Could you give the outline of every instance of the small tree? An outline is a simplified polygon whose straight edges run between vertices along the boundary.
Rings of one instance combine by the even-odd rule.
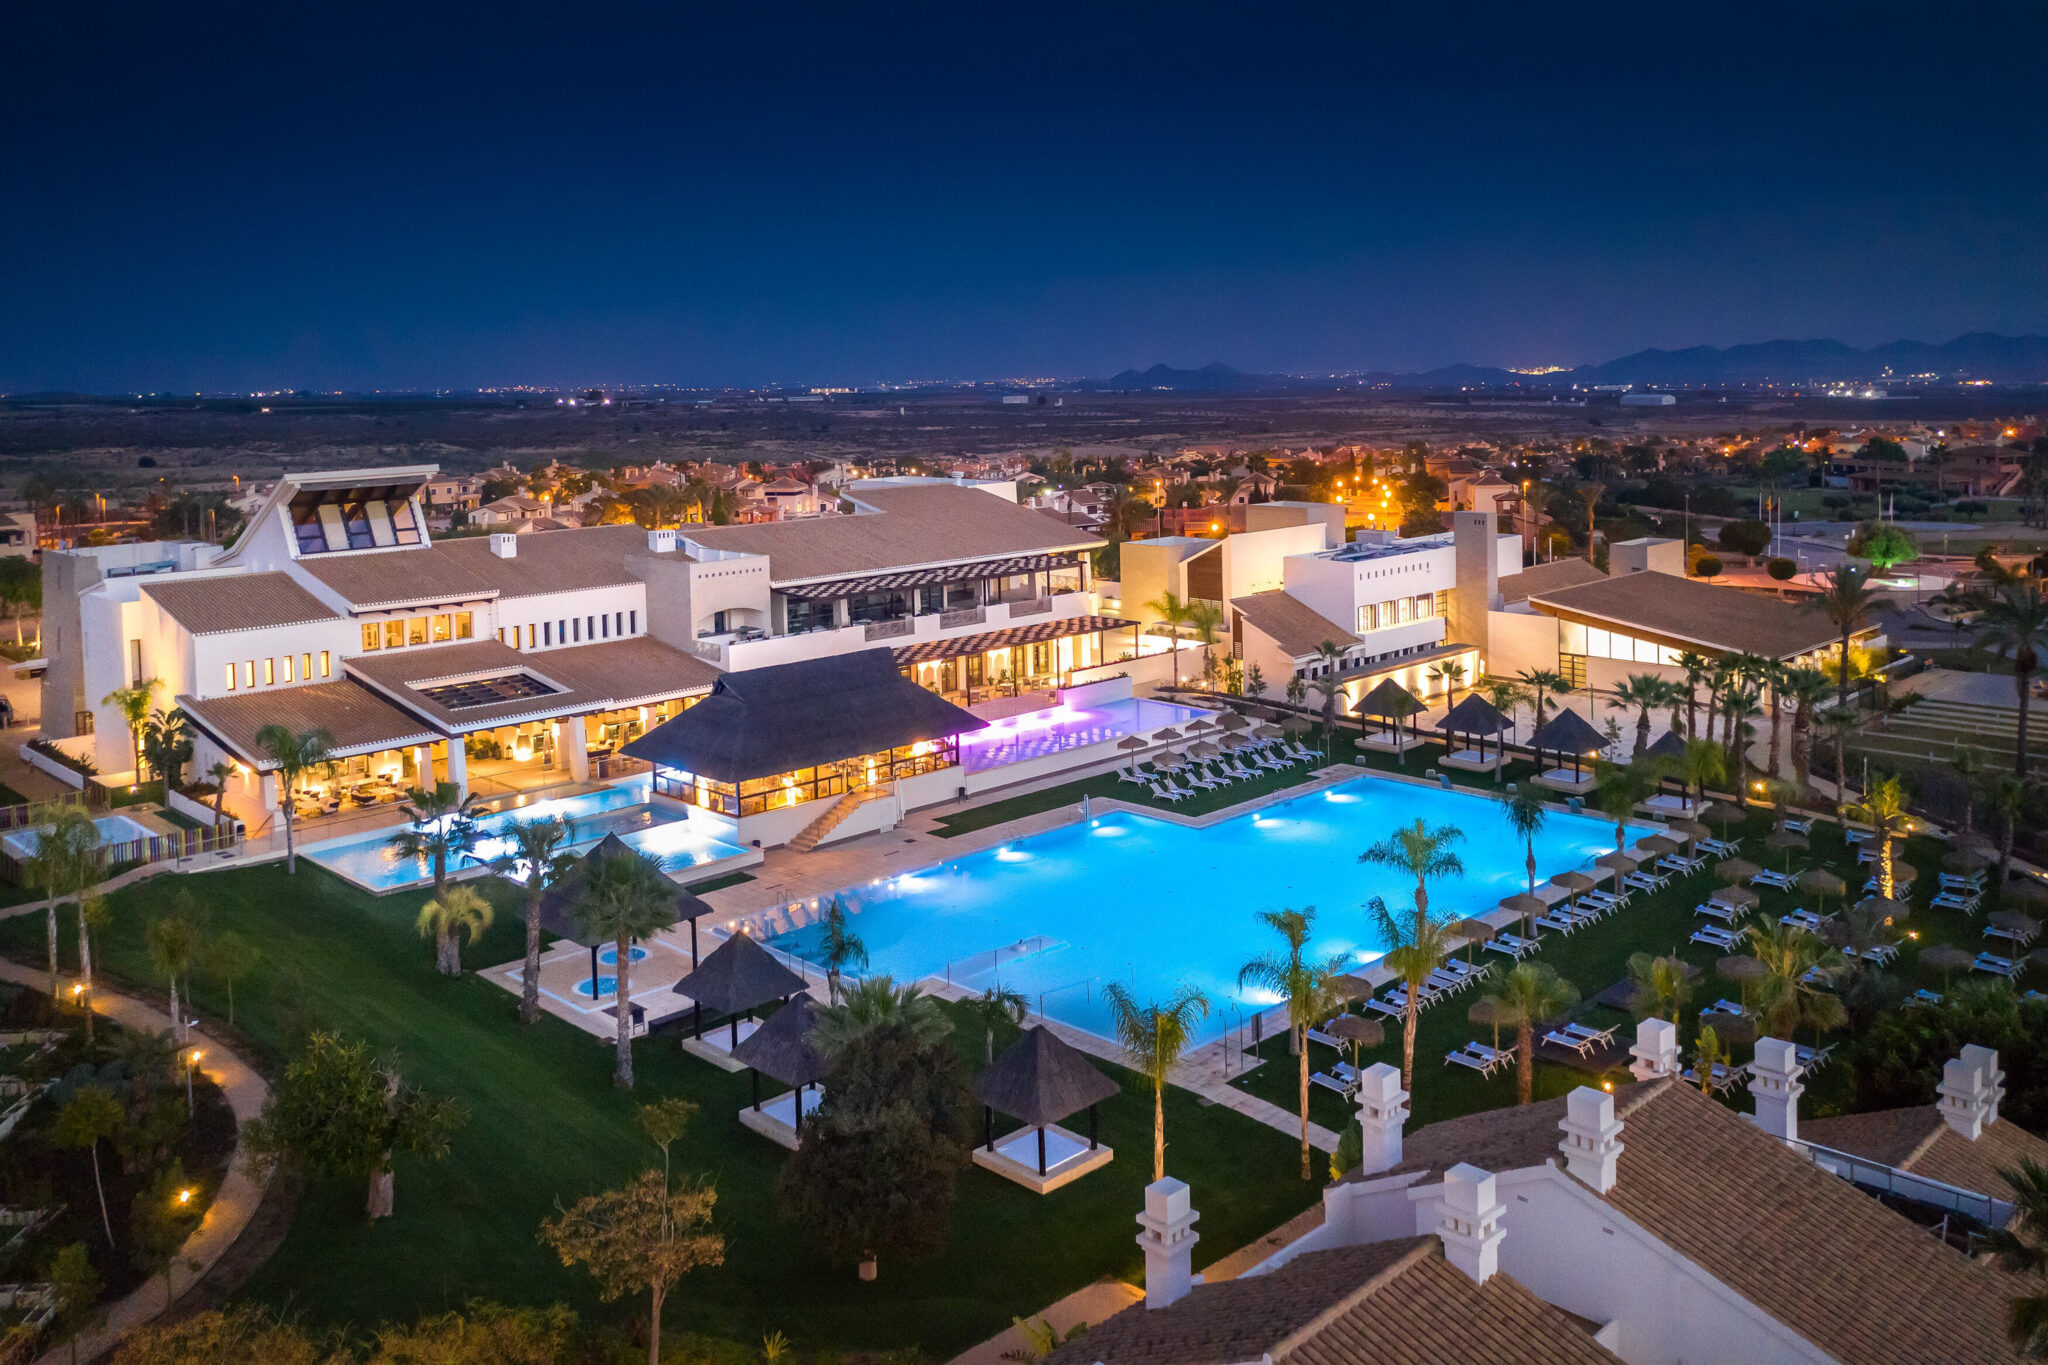
[[[455,1100],[429,1095],[406,1083],[393,1062],[375,1061],[362,1041],[349,1042],[333,1032],[314,1032],[275,1088],[261,1116],[243,1129],[256,1159],[272,1166],[288,1155],[313,1169],[368,1179],[366,1211],[372,1221],[391,1216],[395,1208],[391,1156],[400,1149],[436,1160],[446,1155],[452,1135],[466,1119],[466,1111]]]
[[[1766,572],[1771,579],[1780,583],[1790,582],[1797,575],[1798,565],[1796,560],[1778,555],[1768,560],[1766,564]]]
[[[1845,547],[1847,554],[1870,560],[1874,570],[1883,573],[1898,564],[1918,560],[1920,552],[1917,538],[1907,529],[1891,522],[1864,522],[1851,537]]]
[[[166,793],[181,786],[184,763],[191,761],[194,749],[194,733],[187,714],[179,707],[168,711],[152,710],[142,729],[141,751],[151,770],[164,782]]]
[[[221,984],[227,995],[229,1026],[233,1026],[235,1018],[235,984],[250,974],[263,957],[257,945],[231,929],[216,935],[207,941],[202,950],[202,963],[207,973]]]
[[[828,905],[820,925],[819,956],[826,970],[829,1002],[835,1004],[839,1001],[842,972],[849,967],[865,970],[869,963],[869,956],[863,941],[851,927],[848,914],[842,898],[834,895]]]
[[[1403,1013],[1403,1088],[1412,1092],[1415,1044],[1419,1024],[1420,992],[1431,973],[1440,968],[1453,949],[1452,919],[1431,917],[1419,909],[1410,919],[1398,916],[1388,908],[1383,899],[1376,896],[1367,902],[1367,911],[1381,941],[1388,945],[1381,963],[1405,984],[1407,1000]]]
[[[61,987],[58,962],[58,905],[64,898],[76,895],[97,880],[100,869],[99,833],[90,816],[72,807],[61,812],[51,827],[37,835],[35,850],[24,866],[25,879],[44,894],[50,994],[53,1000],[60,998]]]
[[[1693,571],[1697,577],[1710,580],[1719,576],[1724,570],[1723,562],[1719,557],[1711,554],[1701,554],[1693,561]]]
[[[461,968],[459,935],[466,933],[472,946],[492,922],[494,912],[488,900],[466,884],[445,889],[422,905],[416,924],[422,937],[432,937],[436,944],[436,969],[443,977],[460,977]]]
[[[183,1243],[200,1224],[204,1211],[197,1192],[188,1179],[180,1161],[173,1159],[135,1196],[130,1219],[131,1256],[139,1270],[164,1277],[167,1302],[175,1299],[173,1276]]]
[[[234,772],[233,766],[224,761],[216,761],[206,769],[206,778],[213,788],[212,792],[214,813],[213,827],[217,830],[224,820],[224,801],[226,784]]]
[[[499,871],[513,873],[525,869],[525,953],[519,1018],[529,1025],[540,1018],[539,991],[541,944],[541,911],[546,892],[575,866],[575,859],[562,851],[575,840],[574,822],[562,816],[512,822],[504,832],[513,848],[495,864]]]
[[[1533,1100],[1534,1028],[1539,1023],[1563,1015],[1579,1001],[1578,990],[1544,963],[1517,963],[1500,981],[1487,998],[1493,1003],[1496,1018],[1503,1022],[1512,1022],[1516,1028],[1518,1103],[1526,1106]]]
[[[1762,553],[1770,545],[1772,538],[1771,528],[1765,522],[1753,520],[1737,520],[1723,523],[1718,534],[1718,546],[1725,552],[1747,556],[1755,556]]]
[[[694,1269],[724,1263],[724,1239],[709,1228],[717,1196],[714,1188],[705,1182],[672,1189],[666,1172],[648,1169],[620,1188],[587,1197],[541,1224],[540,1239],[560,1256],[563,1266],[583,1265],[597,1282],[600,1297],[608,1303],[645,1289],[650,1293],[648,1363],[658,1365],[661,1359],[661,1318],[666,1296],[683,1275]]]
[[[186,892],[180,891],[174,898],[169,913],[152,920],[144,932],[153,967],[167,980],[173,1037],[181,1047],[188,1040],[187,1017],[189,1010],[189,974],[202,937],[197,906]],[[186,998],[181,1002],[180,982],[187,983]]]
[[[999,1027],[1021,1027],[1028,1012],[1027,1001],[1022,994],[997,982],[988,987],[980,995],[970,997],[963,1003],[975,1020],[983,1026],[985,1034],[985,1065],[992,1064],[996,1034]]]
[[[386,841],[401,858],[426,859],[430,865],[436,897],[442,893],[451,862],[474,851],[482,835],[467,805],[467,794],[453,782],[439,782],[431,789],[416,787],[409,789],[405,805],[412,823]]]
[[[110,1247],[114,1242],[98,1156],[98,1143],[116,1134],[126,1121],[126,1110],[112,1090],[102,1085],[87,1085],[78,1089],[59,1111],[51,1131],[51,1142],[58,1147],[87,1149],[90,1154],[104,1228]]]
[[[114,690],[102,698],[102,704],[115,707],[121,714],[124,723],[130,732],[136,776],[140,779],[144,762],[142,747],[143,731],[149,716],[151,699],[160,682],[154,678],[147,678]]]
[[[263,726],[255,736],[256,744],[271,760],[277,774],[279,809],[285,824],[287,847],[287,874],[295,876],[295,810],[293,790],[303,775],[323,763],[333,746],[333,736],[323,728],[297,733],[285,726],[273,723]]]
[[[71,1365],[78,1363],[78,1338],[98,1317],[97,1304],[104,1285],[92,1265],[88,1250],[83,1243],[70,1243],[55,1253],[44,1272],[56,1300],[56,1316],[52,1325],[55,1336],[68,1344]]]
[[[1533,847],[1533,838],[1544,829],[1548,812],[1540,791],[1532,785],[1523,785],[1504,807],[1507,821],[1514,834],[1524,840],[1526,855],[1525,866],[1528,895],[1533,896],[1537,862]]]

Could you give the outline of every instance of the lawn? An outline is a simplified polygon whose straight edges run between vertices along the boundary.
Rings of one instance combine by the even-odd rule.
[[[777,1329],[805,1349],[920,1347],[940,1360],[1098,1277],[1141,1275],[1132,1221],[1150,1174],[1150,1097],[1133,1077],[1101,1113],[1103,1139],[1119,1150],[1113,1165],[1042,1199],[977,1168],[962,1174],[948,1252],[920,1263],[884,1262],[878,1283],[859,1285],[851,1267],[829,1263],[773,1211],[772,1185],[785,1153],[738,1125],[749,1083],[682,1054],[669,1034],[638,1045],[639,1092],[621,1097],[609,1085],[609,1046],[551,1018],[523,1029],[510,994],[473,976],[447,981],[432,973],[430,947],[412,929],[421,893],[372,897],[305,863],[294,878],[277,865],[139,883],[110,897],[114,921],[97,946],[100,969],[154,996],[142,928],[175,889],[189,890],[207,910],[211,932],[233,929],[263,947],[263,963],[235,988],[239,1032],[251,1055],[273,1070],[295,1026],[306,1019],[370,1041],[424,1088],[459,1097],[471,1114],[446,1161],[398,1160],[397,1217],[376,1227],[363,1222],[359,1181],[310,1180],[281,1247],[242,1291],[243,1297],[289,1309],[316,1326],[367,1323],[456,1306],[476,1295],[519,1304],[565,1301],[594,1321],[624,1320],[632,1305],[600,1305],[585,1273],[560,1268],[536,1241],[536,1228],[556,1205],[621,1181],[658,1157],[634,1126],[635,1102],[679,1094],[703,1105],[695,1126],[675,1150],[676,1167],[716,1182],[727,1263],[689,1277],[670,1298],[666,1326],[753,1342]],[[1171,1172],[1191,1183],[1203,1220],[1197,1265],[1236,1249],[1306,1207],[1318,1194],[1298,1179],[1296,1149],[1284,1135],[1176,1091],[1167,1102]],[[503,906],[497,923],[464,961],[471,969],[517,958],[523,932],[515,912]],[[21,961],[39,961],[42,927],[35,916],[0,921],[0,950]],[[224,987],[199,975],[196,1009],[211,1026],[227,1013]],[[980,1037],[963,1028],[957,1041],[979,1064]]]
[[[1622,1011],[1591,1003],[1594,997],[1626,977],[1626,958],[1635,951],[1677,952],[1703,970],[1680,1028],[1689,1057],[1698,1010],[1721,996],[1740,999],[1741,988],[1714,973],[1721,952],[1687,941],[1699,919],[1692,910],[1717,884],[1711,870],[1674,884],[1571,936],[1545,935],[1545,946],[1530,960],[1546,963],[1578,988],[1583,1000],[1573,1016],[1599,1027],[1618,1026],[1624,1042],[1633,1042],[1633,1021]],[[1492,1028],[1468,1021],[1467,1010],[1485,989],[1482,984],[1423,1010],[1418,1030],[1412,1123],[1418,1124],[1515,1103],[1516,1083],[1512,1066],[1489,1078],[1444,1063],[1445,1054],[1471,1039],[1492,1044]],[[1930,891],[1914,892],[1915,912],[1898,927],[1918,937],[1907,939],[1893,973],[1909,990],[1919,984],[1942,990],[1940,978],[1918,970],[1918,952],[1939,941],[1981,950],[1984,919],[1925,908]],[[1283,1036],[1267,1039],[1259,1050],[1266,1063],[1235,1082],[1248,1092],[1293,1110],[1298,1101],[1298,1073]],[[1867,876],[1832,824],[1816,823],[1811,854],[1795,854],[1792,868],[1825,865],[1844,877],[1856,896]],[[1848,1069],[1830,1066],[1810,1077],[1803,1111],[1812,1118],[1844,1110],[1850,1094]],[[1535,1089],[1539,1099],[1600,1079],[1538,1056]],[[1945,846],[1930,838],[1909,840],[1902,855],[1919,869],[1922,887],[1933,886]],[[1763,890],[1760,911],[1749,923],[1771,922],[1798,905],[1828,911],[1807,894]],[[1311,1117],[1333,1129],[1351,1120],[1350,1109],[1336,1093],[1318,1087],[1311,1090]],[[1754,811],[1747,822],[1744,857],[1783,867],[1783,854],[1766,857],[1761,841],[1771,828],[1768,812]],[[1360,1055],[1360,1065],[1381,1061],[1400,1065],[1401,1022],[1389,1019],[1385,1043]],[[1432,909],[1482,909],[1460,904],[1455,879],[1433,887]],[[1311,1043],[1311,1063],[1324,1071],[1339,1058],[1330,1049]],[[1480,950],[1479,960],[1492,960],[1497,972],[1512,964],[1505,956]],[[1746,1111],[1749,1097],[1738,1091],[1730,1101]],[[1746,1062],[1750,1048],[1736,1048],[1737,1060]],[[1503,1031],[1502,1047],[1512,1048],[1512,1033]],[[1467,830],[1468,840],[1487,836],[1487,831]],[[1609,1079],[1627,1080],[1626,1070],[1617,1070]]]

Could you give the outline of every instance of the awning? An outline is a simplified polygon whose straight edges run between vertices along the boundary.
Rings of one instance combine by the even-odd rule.
[[[1090,615],[1053,620],[949,639],[930,641],[894,649],[895,663],[901,667],[1043,642],[1070,636],[1133,627],[1137,622],[1121,618]]]
[[[810,600],[834,599],[876,592],[1014,576],[1032,572],[1076,567],[1076,558],[1041,553],[1000,559],[911,570],[895,573],[781,586],[775,589],[789,597]]]

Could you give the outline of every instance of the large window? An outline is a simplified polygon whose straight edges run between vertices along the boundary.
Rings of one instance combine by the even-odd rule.
[[[799,633],[814,630],[832,628],[835,624],[835,602],[828,600],[821,601],[801,599],[789,599],[787,609],[787,628],[790,633]]]
[[[957,765],[959,761],[957,738],[947,737],[939,740],[923,741],[882,752],[734,784],[720,782],[658,765],[653,776],[654,789],[663,795],[727,815],[743,817],[843,794]]]
[[[849,599],[849,613],[851,622],[855,624],[891,620],[910,614],[911,606],[909,593],[901,591],[887,591],[862,594]]]
[[[1680,651],[1621,632],[1570,621],[1560,620],[1559,653],[1633,663],[1676,666]]]

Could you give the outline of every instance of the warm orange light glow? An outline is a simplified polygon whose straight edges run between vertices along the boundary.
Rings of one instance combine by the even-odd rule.
[[[181,1206],[189,1204],[195,1192],[192,1188],[187,1188],[179,1191],[177,1197],[178,1202]]]

